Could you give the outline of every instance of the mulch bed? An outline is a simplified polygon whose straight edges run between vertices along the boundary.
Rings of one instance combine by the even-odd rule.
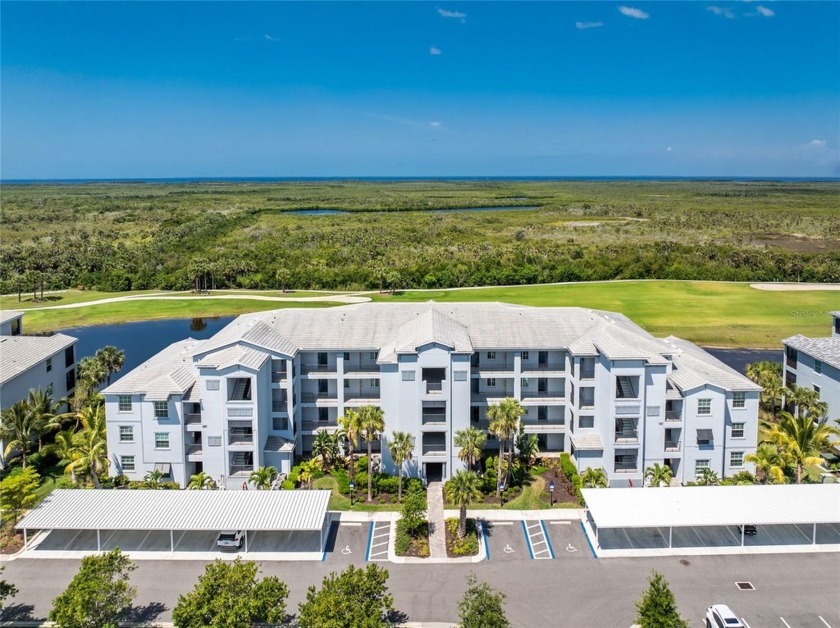
[[[450,527],[450,525],[445,525],[446,537],[446,542],[447,556],[450,558],[462,558],[478,555],[478,542],[475,544],[476,551],[469,554],[458,554],[454,552],[454,544],[462,540],[457,537],[457,525]],[[474,519],[467,519],[467,537],[474,535],[478,541],[478,537]]]
[[[24,541],[22,533],[16,533],[13,528],[11,522],[9,522],[0,529],[0,554],[15,554],[24,547]]]
[[[548,469],[547,471],[535,477],[542,477],[545,482],[545,488],[541,495],[544,500],[550,501],[550,496],[549,485],[552,480],[555,484],[554,499],[554,503],[572,503],[579,504],[579,502],[573,484],[568,480],[563,472],[559,469]]]

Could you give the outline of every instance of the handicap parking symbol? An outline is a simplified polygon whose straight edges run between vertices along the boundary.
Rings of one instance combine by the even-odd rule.
[[[349,545],[345,546],[341,551],[342,555],[348,555],[352,553],[351,549],[350,549]]]
[[[579,551],[570,543],[565,547],[566,551],[571,553]]]
[[[514,553],[516,551],[508,544],[504,547],[503,551],[508,554]]]

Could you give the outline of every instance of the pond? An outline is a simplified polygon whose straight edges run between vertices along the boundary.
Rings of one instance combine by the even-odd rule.
[[[539,209],[539,206],[495,206],[493,207],[444,208],[439,209],[435,208],[411,210],[385,211],[376,211],[354,212],[357,213],[394,213],[419,211],[426,212],[462,212],[495,211],[532,210]],[[324,208],[325,209],[304,209],[275,212],[280,214],[301,215],[331,215],[355,213],[350,211],[345,210]]]
[[[107,345],[114,345],[125,352],[125,364],[121,373],[125,374],[135,368],[170,344],[191,337],[197,339],[206,339],[214,335],[236,317],[176,319],[137,322],[120,324],[63,329],[61,332],[78,338],[76,353],[78,358],[94,354],[97,349]],[[782,350],[728,349],[707,349],[708,352],[739,372],[744,373],[748,363],[768,360],[782,363]]]

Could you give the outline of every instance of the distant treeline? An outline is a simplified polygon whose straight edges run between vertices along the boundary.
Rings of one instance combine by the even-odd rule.
[[[154,192],[141,198],[118,185],[89,188],[52,186],[4,189],[3,237],[0,246],[0,290],[5,293],[80,286],[104,290],[248,288],[375,289],[433,288],[622,279],[840,282],[840,211],[836,184],[800,184],[785,184],[782,193],[769,182],[742,190],[732,183],[646,183],[631,187],[615,183],[535,183],[487,184],[349,183],[342,186],[273,184],[258,192],[243,183],[190,191],[183,186],[154,186]],[[322,216],[291,216],[285,211],[297,207],[356,205],[369,208],[393,203],[394,207],[496,205],[506,198],[542,207],[533,211],[447,213],[429,212],[393,212]],[[283,208],[276,207],[282,191]]]

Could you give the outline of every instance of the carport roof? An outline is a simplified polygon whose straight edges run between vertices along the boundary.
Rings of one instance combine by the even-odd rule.
[[[18,524],[18,529],[131,530],[262,530],[279,530],[316,531],[322,528],[327,511],[330,492],[325,490],[265,491],[185,490],[95,490],[62,489],[54,491],[37,507],[28,513]]]
[[[815,484],[811,485],[765,485],[584,489],[582,493],[595,524],[600,528],[622,528],[738,525],[742,524],[771,525],[825,523],[840,523],[840,484]]]

